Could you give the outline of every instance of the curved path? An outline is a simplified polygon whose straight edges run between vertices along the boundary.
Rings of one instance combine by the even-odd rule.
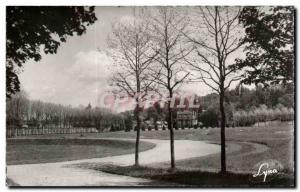
[[[124,155],[100,158],[78,160],[72,161],[51,163],[35,164],[15,165],[7,166],[7,177],[16,183],[22,186],[115,186],[113,185],[122,186],[150,185],[152,181],[150,180],[106,173],[89,169],[83,169],[68,165],[71,165],[81,163],[90,163],[113,164],[123,166],[133,165],[134,161],[134,154],[127,154],[129,155]],[[180,160],[189,158],[205,156],[210,154],[219,153],[220,149],[219,145],[206,143],[202,141],[180,140],[175,140],[175,159]],[[140,165],[169,161],[170,157],[169,153],[170,149],[170,145],[169,140],[142,139],[142,141],[147,141],[156,144],[154,148],[140,153]]]

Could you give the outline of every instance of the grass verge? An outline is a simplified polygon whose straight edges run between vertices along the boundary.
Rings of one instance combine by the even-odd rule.
[[[227,153],[227,170],[231,172],[250,172],[254,165],[262,161],[275,160],[279,161],[283,165],[285,173],[289,173],[290,175],[294,175],[294,129],[293,125],[285,123],[270,125],[265,126],[226,128],[226,141],[228,146]],[[193,140],[208,141],[214,143],[220,143],[220,129],[216,128],[212,128],[210,129],[203,129],[175,130],[174,136],[176,140],[184,139],[187,140]],[[200,169],[203,171],[212,170],[220,171],[220,154],[210,155],[210,156],[188,159],[180,161],[176,161],[176,165],[181,168]],[[147,131],[141,132],[141,138],[150,139],[169,139],[169,130],[164,131]],[[107,133],[96,135],[87,135],[87,137],[96,137],[133,138],[135,137],[135,132],[116,132],[114,133]],[[230,144],[239,144],[243,149],[231,153]],[[159,163],[158,167],[162,166],[164,168],[169,166],[169,162],[165,163]],[[261,150],[259,149],[267,147],[267,150]]]
[[[251,174],[244,174],[228,173],[224,175],[217,173],[197,171],[193,171],[178,169],[173,170],[160,168],[128,166],[124,167],[123,166],[107,165],[83,164],[78,167],[91,169],[113,174],[124,175],[133,177],[144,178],[153,180],[158,181],[169,182],[170,186],[201,187],[294,187],[293,179],[286,175],[282,175],[279,177],[275,177],[271,180],[266,182],[261,182],[255,183],[250,180]],[[180,185],[174,185],[174,183],[178,184]]]
[[[90,139],[11,139],[7,140],[7,144],[6,157],[7,165],[25,164],[40,163],[44,163],[66,161],[84,159],[93,158],[97,158],[134,153],[135,149],[135,145],[134,141],[114,140],[96,139],[98,140]],[[155,144],[147,142],[141,142],[140,147],[140,151],[148,150],[156,146]]]

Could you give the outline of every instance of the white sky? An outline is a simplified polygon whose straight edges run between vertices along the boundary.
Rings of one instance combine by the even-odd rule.
[[[67,42],[62,44],[59,48],[57,54],[51,55],[42,55],[42,59],[38,62],[30,61],[24,64],[24,71],[20,75],[21,86],[29,95],[30,99],[38,99],[44,101],[75,106],[91,103],[93,107],[99,103],[100,95],[110,88],[107,82],[111,74],[109,70],[112,60],[102,51],[96,49],[105,50],[107,45],[106,41],[107,37],[110,32],[111,25],[123,17],[127,17],[131,15],[131,7],[96,7],[96,15],[98,19],[94,25],[88,26],[86,34],[79,36],[68,37]],[[209,88],[202,84],[196,84],[183,85],[180,89],[202,95],[212,92]]]

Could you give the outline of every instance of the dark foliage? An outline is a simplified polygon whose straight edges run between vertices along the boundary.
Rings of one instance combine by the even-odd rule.
[[[260,7],[244,7],[239,17],[239,22],[244,26],[246,35],[244,39],[246,55],[245,60],[237,60],[237,65],[231,65],[237,69],[246,69],[245,79],[242,81],[246,84],[257,83],[255,84],[261,83],[265,85],[291,82],[293,78],[294,50],[294,7],[273,7],[268,10],[265,10]]]
[[[205,111],[200,115],[199,119],[200,123],[201,121],[204,127],[218,127],[218,115],[215,110],[209,109],[210,110]]]
[[[41,58],[41,53],[42,51],[47,54],[55,54],[58,48],[62,42],[66,42],[67,36],[82,35],[86,30],[87,26],[94,23],[97,19],[94,12],[94,7],[59,7],[51,6],[53,7],[37,6],[8,6],[7,9],[6,26],[7,28],[6,39],[6,95],[9,99],[13,93],[14,94],[20,90],[20,83],[18,77],[18,73],[20,72],[21,68],[25,62],[31,59],[38,62]]]

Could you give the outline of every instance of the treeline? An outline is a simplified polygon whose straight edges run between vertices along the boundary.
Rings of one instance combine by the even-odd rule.
[[[294,98],[293,89],[292,85],[288,85],[284,86],[272,86],[264,89],[261,85],[251,89],[242,86],[238,86],[234,89],[230,90],[226,93],[226,101],[225,105],[226,111],[226,126],[249,126],[253,125],[257,123],[259,125],[260,122],[265,122],[278,120],[279,121],[292,121],[294,118]],[[209,94],[209,95],[202,97],[203,112],[199,115],[199,121],[205,126],[211,127],[215,127],[219,124],[218,120],[219,115],[218,108],[218,94]]]
[[[75,107],[67,106],[39,101],[29,100],[25,92],[21,91],[6,102],[6,119],[7,127],[32,128],[68,128],[77,127],[88,128],[95,127],[98,131],[102,131],[106,129],[114,131],[124,129],[124,121],[122,116],[115,114],[111,113],[106,109],[95,107],[93,108],[90,104],[85,107]]]
[[[292,121],[294,118],[294,112],[293,108],[289,108],[282,106],[284,105],[279,105],[275,108],[267,108],[266,105],[261,105],[260,107],[252,109],[248,111],[243,110],[234,112],[233,116],[233,120],[234,126],[251,126],[255,124],[259,126],[261,122],[268,123],[270,124],[270,122],[275,121]]]
[[[272,86],[264,89],[262,86],[257,86],[253,88],[248,88],[240,85],[226,92],[225,102],[226,116],[226,127],[241,126],[250,126],[256,124],[260,125],[260,122],[279,121],[292,121],[294,117],[294,97],[292,85],[280,86]],[[198,124],[196,127],[220,127],[220,116],[218,108],[219,106],[219,98],[218,94],[213,93],[202,97],[197,96],[194,98],[200,101],[200,107],[198,110]],[[145,109],[141,116],[144,121],[154,119],[154,124],[159,120],[166,121],[167,119],[165,113],[166,109],[161,108],[158,104],[147,109]],[[176,109],[173,110],[174,128],[178,127],[176,123]]]

